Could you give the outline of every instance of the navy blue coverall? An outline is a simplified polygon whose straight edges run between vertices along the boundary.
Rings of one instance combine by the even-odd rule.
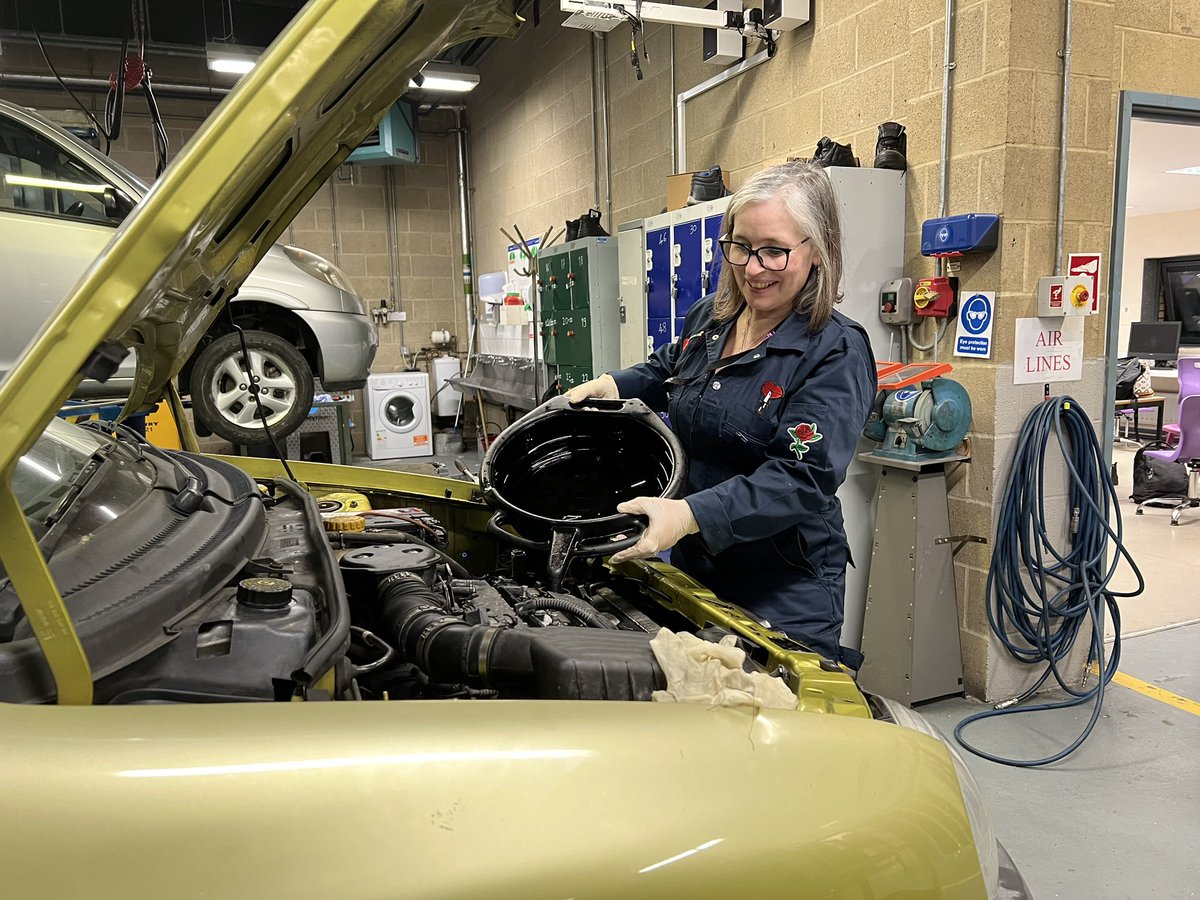
[[[665,411],[690,460],[686,498],[699,525],[699,534],[684,537],[671,551],[671,562],[726,600],[747,609],[796,640],[835,661],[841,658],[838,640],[843,619],[845,572],[849,554],[837,490],[845,476],[876,394],[876,370],[868,336],[858,324],[837,312],[819,334],[809,332],[807,314],[792,313],[764,343],[726,364],[720,357],[735,320],[713,322],[711,296],[696,304],[685,319],[682,339],[660,348],[644,363],[611,374],[622,398],[638,398],[657,411]]]

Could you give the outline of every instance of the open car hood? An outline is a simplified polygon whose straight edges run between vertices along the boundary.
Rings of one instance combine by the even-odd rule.
[[[422,64],[450,45],[484,36],[511,36],[519,22],[512,0],[315,0],[306,6],[212,114],[135,210],[0,386],[0,477],[6,485],[18,460],[85,376],[105,379],[129,347],[137,350],[138,370],[126,413],[157,399],[224,306],[297,213],[377,123]]]

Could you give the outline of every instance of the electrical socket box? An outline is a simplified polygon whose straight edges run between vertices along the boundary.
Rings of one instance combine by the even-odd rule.
[[[1092,315],[1091,279],[1086,276],[1043,276],[1038,280],[1038,316],[1043,317]]]
[[[881,289],[879,312],[881,321],[889,325],[906,325],[915,322],[915,314],[913,302],[913,283],[911,278],[900,278],[885,283]]]
[[[738,31],[726,28],[710,29],[705,28],[702,33],[702,58],[704,62],[716,65],[727,66],[742,60],[744,55],[742,35]],[[742,0],[712,0],[707,4],[706,9],[715,9],[721,12],[730,12],[740,14],[744,11]]]
[[[763,0],[762,7],[762,25],[770,30],[788,31],[808,23],[811,18],[811,0]]]
[[[917,316],[928,317],[947,318],[954,314],[957,300],[958,277],[932,277],[920,279],[914,289],[913,302]]]

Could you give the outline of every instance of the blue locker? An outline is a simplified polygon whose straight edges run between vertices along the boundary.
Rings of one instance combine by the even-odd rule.
[[[713,215],[705,218],[703,222],[703,244],[702,248],[704,268],[704,274],[702,282],[702,296],[713,293],[716,289],[718,279],[724,260],[717,242],[721,235],[721,229],[724,215]]]
[[[677,339],[683,337],[683,329],[685,318],[681,316],[674,319],[674,338]]]
[[[699,219],[691,221],[681,222],[672,226],[673,255],[675,266],[674,279],[675,285],[673,316],[682,318],[703,295],[702,287],[703,267],[703,222]]]
[[[652,343],[652,349],[656,349],[672,341],[672,320],[669,318],[648,319],[648,334]]]
[[[671,250],[669,228],[662,228],[648,232],[646,237],[647,305],[647,316],[650,320],[671,317]]]

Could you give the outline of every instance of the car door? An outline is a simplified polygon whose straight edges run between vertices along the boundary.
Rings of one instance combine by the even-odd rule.
[[[129,206],[119,202],[116,189],[48,136],[0,111],[0,255],[5,273],[0,301],[0,316],[5,324],[0,330],[0,374],[9,371],[19,355],[77,281],[84,269],[102,252]]]

